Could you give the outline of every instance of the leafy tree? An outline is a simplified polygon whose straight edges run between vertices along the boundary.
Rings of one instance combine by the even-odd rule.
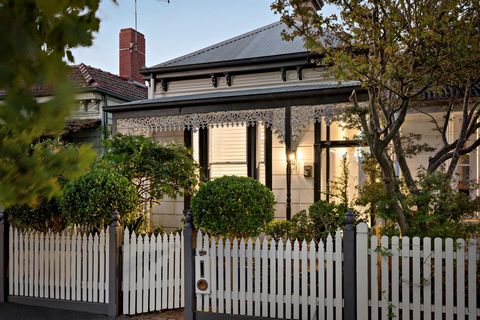
[[[285,37],[303,36],[309,49],[323,56],[322,64],[328,68],[333,76],[340,80],[358,80],[368,93],[368,100],[364,105],[358,102],[355,91],[351,94],[352,107],[347,113],[350,125],[360,130],[380,168],[385,195],[390,199],[389,208],[400,227],[402,234],[407,234],[412,222],[411,208],[405,200],[409,193],[417,198],[421,191],[407,163],[401,129],[408,111],[414,108],[428,114],[421,106],[420,99],[429,91],[441,93],[448,88],[451,98],[444,111],[444,120],[436,125],[444,143],[430,159],[428,172],[432,173],[450,160],[444,178],[447,182],[451,180],[460,156],[474,150],[480,143],[480,139],[475,138],[475,132],[480,126],[480,103],[471,99],[471,89],[478,77],[480,65],[480,3],[476,0],[377,1],[371,0],[332,0],[320,1],[324,5],[318,12],[311,6],[303,5],[309,1],[297,0],[275,0],[271,8],[281,15],[284,22],[293,29],[285,33]],[[452,141],[446,140],[446,129],[454,109],[460,110],[462,115],[462,125],[459,135]],[[394,160],[398,162],[406,188],[399,188],[400,182],[394,171]],[[425,204],[419,201],[411,206],[419,207]],[[327,10],[333,6],[334,14]]]
[[[77,149],[58,149],[36,144],[44,135],[57,137],[62,133],[65,120],[74,104],[72,92],[67,76],[68,68],[64,60],[74,61],[69,48],[91,45],[93,33],[99,29],[99,20],[95,15],[99,5],[99,0],[62,0],[52,1],[30,0],[0,0],[0,89],[4,95],[0,110],[0,203],[6,207],[21,204],[35,205],[43,197],[50,198],[60,192],[60,186],[57,178],[60,174],[68,178],[74,178],[88,168],[95,156],[89,147],[84,146]],[[52,91],[51,99],[43,103],[38,103],[31,93],[38,89]]]
[[[213,235],[221,235],[235,237],[249,237],[258,235],[269,221],[270,222],[274,216],[274,198],[273,194],[269,189],[259,182],[251,178],[235,176],[223,176],[203,184],[192,199],[191,206],[193,221],[196,228]]]
[[[165,195],[174,198],[179,195],[192,195],[199,181],[197,168],[190,151],[182,145],[174,144],[161,145],[152,138],[130,135],[122,135],[118,134],[110,140],[106,141],[106,151],[103,157],[103,165],[116,169],[121,175],[125,177],[134,184],[142,204],[150,211],[154,204],[159,204]]]
[[[62,210],[66,217],[69,224],[77,224],[98,230],[104,227],[110,223],[113,210],[118,210],[123,224],[133,228],[131,224],[135,217],[139,202],[139,199],[135,187],[130,181],[113,170],[109,170],[101,168],[94,168],[91,171],[77,179],[69,182],[65,185],[64,192],[60,202]]]

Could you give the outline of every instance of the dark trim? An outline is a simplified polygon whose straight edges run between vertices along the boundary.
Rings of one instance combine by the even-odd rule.
[[[183,229],[184,233],[183,249],[184,261],[183,289],[184,291],[184,320],[193,320],[196,306],[195,282],[195,256],[194,229],[192,217],[190,210],[185,210],[185,224]]]
[[[342,238],[343,246],[343,257],[344,255],[342,278],[342,282],[344,297],[344,302],[343,311],[345,320],[355,320],[357,317],[357,301],[356,296],[357,292],[356,265],[356,241],[355,218],[352,212],[348,211],[345,216],[344,223],[343,240]]]
[[[247,143],[246,147],[247,155],[247,173],[248,177],[258,180],[257,167],[256,169],[257,163],[257,127],[255,123],[251,125],[247,125],[246,131],[247,137]]]
[[[209,180],[209,129],[207,128],[200,128],[199,131],[199,164],[202,177],[204,179],[207,181]]]
[[[321,197],[321,154],[322,150],[321,139],[321,122],[316,121],[314,125],[314,202],[320,201]]]
[[[298,60],[309,61],[311,54],[306,51],[304,52],[260,57],[241,59],[237,59],[202,63],[167,66],[157,66],[141,68],[139,72],[143,75],[146,75],[150,73],[163,74],[181,71],[189,71],[191,74],[194,71],[216,68],[221,68],[223,69],[235,67],[247,66],[251,68],[255,66],[258,68],[263,64],[283,62],[286,62],[294,60]]]
[[[165,79],[169,81],[189,80],[196,79],[206,79],[209,75],[214,74],[218,76],[222,76],[227,73],[233,76],[237,75],[254,74],[258,74],[270,72],[279,71],[282,69],[291,70],[295,70],[300,65],[305,68],[313,68],[320,67],[316,64],[311,64],[306,58],[301,60],[297,60],[284,62],[278,62],[266,64],[235,67],[224,68],[220,67],[189,71],[180,71],[161,74],[156,75],[156,79]],[[147,79],[147,76],[143,77]]]
[[[88,313],[108,315],[109,304],[105,303],[97,303],[76,301],[62,300],[51,299],[34,297],[16,296],[8,296],[8,302],[21,304],[25,305],[38,306],[58,309],[76,311],[84,312]]]
[[[281,76],[282,82],[286,82],[287,80],[287,72],[286,68],[282,68],[281,71]]]
[[[8,243],[9,239],[9,226],[6,214],[2,206],[0,204],[0,304],[7,302],[8,292],[8,275],[9,245]]]
[[[120,214],[115,209],[112,213],[112,221],[109,226],[109,246],[108,250],[109,268],[109,281],[108,294],[109,300],[107,311],[109,316],[115,317],[122,313],[122,299],[121,297],[122,293],[121,282],[123,261],[122,256],[123,234],[123,229],[119,222]]]
[[[329,202],[330,198],[330,166],[331,162],[330,157],[330,149],[331,141],[330,142],[331,135],[331,128],[330,123],[326,123],[326,140],[325,144],[326,156],[326,201]]]
[[[163,92],[167,92],[168,90],[168,81],[164,79],[162,80],[160,80],[161,87]],[[155,89],[156,89],[154,86],[153,90],[155,93]]]
[[[285,319],[283,318],[273,318],[256,316],[236,315],[232,314],[220,313],[204,312],[196,311],[195,314],[195,319],[198,320],[266,320]]]
[[[322,148],[326,148],[327,146],[333,148],[351,147],[366,146],[366,143],[361,140],[335,140],[333,141],[320,141],[320,145]]]
[[[216,75],[215,74],[211,74],[213,75],[210,75],[212,85],[215,89],[218,85],[218,80]]]
[[[274,108],[282,108],[287,106],[306,105],[312,105],[348,102],[348,98],[352,90],[356,88],[359,100],[363,100],[367,98],[366,91],[355,86],[347,87],[284,92],[254,94],[256,93],[233,96],[228,96],[212,97],[192,99],[187,96],[182,100],[159,101],[155,99],[145,100],[140,103],[128,104],[113,106],[109,106],[105,111],[113,113],[142,111],[153,110],[161,110],[167,115],[198,113],[218,111],[243,110]]]
[[[292,138],[291,133],[292,133],[291,122],[291,107],[285,107],[285,141],[286,163],[286,219],[289,220],[291,219],[291,176],[292,172],[290,155],[292,151],[291,142]]]
[[[272,149],[272,139],[273,133],[271,127],[269,127],[265,126],[264,133],[265,137],[264,144],[264,150],[265,180],[265,184],[271,191],[272,189],[272,170],[273,166]]]
[[[184,135],[184,146],[189,149],[192,150],[193,144],[193,134],[192,130],[186,129],[183,131]],[[185,193],[184,198],[184,210],[186,210],[190,209],[191,197],[191,195],[186,195]]]
[[[301,66],[297,66],[297,74],[298,80],[301,80],[299,81],[303,80],[303,67]]]
[[[232,79],[231,74],[227,72],[226,74],[225,72],[225,77],[226,83],[228,87],[231,87],[232,83]]]

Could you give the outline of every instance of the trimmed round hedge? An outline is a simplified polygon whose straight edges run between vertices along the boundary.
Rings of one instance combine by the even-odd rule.
[[[121,220],[125,219],[128,215],[136,210],[139,203],[139,197],[134,185],[127,179],[114,171],[99,168],[95,168],[78,179],[69,182],[65,185],[63,197],[61,199],[61,207],[66,216],[69,223],[78,224],[95,228],[102,228],[110,223],[113,210],[118,210],[121,216]]]
[[[203,184],[192,199],[191,208],[194,224],[196,228],[215,236],[242,237],[250,237],[257,236],[262,230],[265,225],[273,219],[274,215],[274,195],[268,188],[252,178],[233,176],[223,176]]]

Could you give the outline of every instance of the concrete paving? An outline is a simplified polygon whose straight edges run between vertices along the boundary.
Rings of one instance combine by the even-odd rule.
[[[7,303],[3,304],[0,304],[0,320],[82,320],[114,320],[113,318],[103,315],[98,315],[89,313],[72,311],[55,309],[42,307],[23,305],[12,303]],[[121,316],[116,319],[119,320],[183,320],[183,309],[178,309],[176,310],[170,310],[162,312],[157,312],[131,316]]]
[[[0,320],[61,320],[65,319],[72,320],[112,320],[112,318],[107,316],[73,311],[55,309],[17,304],[13,303],[6,303],[4,304],[0,304]]]

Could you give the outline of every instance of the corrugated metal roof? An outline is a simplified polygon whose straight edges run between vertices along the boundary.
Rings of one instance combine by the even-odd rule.
[[[248,96],[267,94],[274,94],[294,92],[300,92],[320,90],[340,88],[357,87],[359,86],[359,82],[355,81],[348,81],[340,83],[336,81],[323,81],[316,84],[296,85],[288,85],[276,87],[254,89],[219,91],[206,93],[186,95],[161,97],[157,98],[140,100],[130,102],[115,106],[108,107],[108,109],[113,111],[116,107],[120,107],[151,104],[166,103],[173,103],[181,101],[191,101],[207,99],[226,98]]]
[[[288,30],[288,28],[283,22],[276,22],[271,24],[205,48],[151,67],[154,68],[178,66],[236,60],[289,54],[307,52],[303,39],[297,37],[291,41],[283,40],[281,34],[283,30]]]

